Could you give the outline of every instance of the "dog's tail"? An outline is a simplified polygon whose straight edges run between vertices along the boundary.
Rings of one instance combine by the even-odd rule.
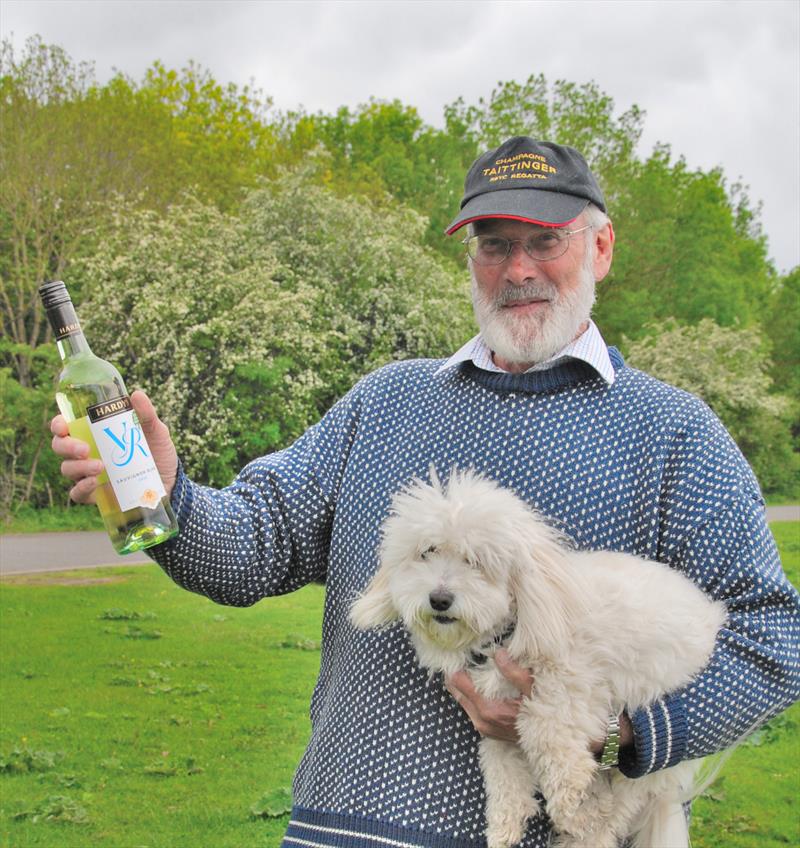
[[[654,783],[651,788],[655,796],[640,815],[633,832],[631,844],[633,848],[690,848],[689,826],[686,803],[695,795],[695,791],[702,779],[701,774],[705,769],[703,760],[692,760],[683,762],[661,773],[652,775],[649,779]]]
[[[684,806],[673,799],[661,798],[651,806],[644,821],[639,829],[633,836],[632,844],[633,848],[689,848],[690,844],[688,823]]]
[[[679,772],[677,791],[665,793],[647,810],[632,836],[631,848],[690,848],[688,805],[707,790],[715,781],[726,762],[737,748],[761,725],[769,715],[765,712],[727,749],[702,759],[685,761],[669,770]]]

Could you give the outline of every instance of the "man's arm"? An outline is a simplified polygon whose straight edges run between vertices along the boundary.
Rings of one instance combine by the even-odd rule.
[[[227,489],[217,490],[197,485],[184,474],[166,427],[160,422],[146,397],[137,399],[136,406],[149,443],[169,493],[179,524],[179,536],[147,551],[179,585],[224,604],[247,607],[265,596],[289,592],[311,581],[324,579],[327,567],[328,547],[336,498],[358,416],[360,394],[357,386],[290,447],[248,464]],[[54,449],[65,461],[61,471],[75,482],[71,495],[77,502],[93,503],[98,469],[94,460],[85,459],[85,445],[67,436],[65,423],[60,416],[53,420]]]
[[[768,527],[761,502],[745,493],[729,501],[725,509],[709,517],[676,547],[671,563],[700,585],[711,596],[726,603],[729,622],[720,633],[708,666],[690,685],[631,715],[636,753],[621,757],[620,768],[628,777],[637,777],[684,760],[698,758],[725,749],[800,697],[800,597],[782,570],[777,549]]]
[[[503,647],[493,655],[498,671],[521,692],[518,699],[488,699],[479,693],[467,672],[461,671],[446,678],[446,688],[467,714],[478,732],[483,736],[511,742],[519,741],[516,723],[521,699],[532,696],[535,682],[530,670],[516,663]],[[632,725],[627,713],[620,715],[620,748],[626,749],[633,745],[634,739]],[[601,756],[606,740],[593,740],[589,750],[596,756]]]
[[[761,503],[747,497],[731,502],[722,514],[711,517],[680,545],[672,564],[700,584],[713,597],[727,602],[729,621],[719,636],[709,666],[684,690],[668,695],[629,716],[623,712],[620,723],[621,739],[620,768],[628,777],[635,777],[724,749],[800,697],[800,597],[782,571],[774,541],[767,527]],[[448,678],[448,686],[481,734],[514,742],[516,735],[515,723],[519,700],[489,700],[480,695],[465,672]],[[535,683],[529,672],[498,651],[498,669],[520,690],[520,697],[530,695]],[[590,747],[595,754],[602,750],[604,740],[595,740]]]

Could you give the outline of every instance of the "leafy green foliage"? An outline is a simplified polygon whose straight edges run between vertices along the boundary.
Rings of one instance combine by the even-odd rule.
[[[50,795],[30,809],[18,812],[12,816],[15,821],[27,819],[34,825],[42,822],[79,825],[87,825],[90,821],[86,807],[80,802],[68,796],[60,795]]]
[[[43,772],[55,768],[57,756],[56,752],[31,750],[27,747],[16,746],[7,754],[0,754],[0,774],[17,774],[33,772]]]
[[[292,794],[290,789],[286,787],[279,787],[266,793],[254,804],[250,807],[251,815],[254,819],[273,818],[278,818],[290,812],[292,808]]]
[[[793,406],[786,397],[771,393],[770,362],[763,336],[757,327],[721,327],[710,319],[704,319],[694,326],[685,326],[673,321],[647,327],[650,334],[635,342],[625,341],[629,363],[663,380],[693,393],[705,400],[721,419],[753,467],[763,487],[771,491],[795,496],[800,489],[798,455],[793,453],[787,420]]]
[[[683,160],[672,163],[669,147],[659,146],[643,164],[632,163],[633,169],[618,190],[618,200],[611,209],[617,240],[614,263],[608,277],[598,286],[597,319],[609,340],[619,342],[623,336],[640,338],[648,324],[673,318],[684,324],[696,324],[707,317],[720,325],[749,324],[762,320],[773,284],[773,272],[766,259],[764,238],[750,233],[746,198],[733,186],[730,197],[721,171],[690,171]]]
[[[28,384],[19,381],[10,367],[0,367],[0,518],[29,502],[54,505],[54,492],[60,492],[61,486],[58,460],[49,450],[50,439],[46,424],[55,407],[53,396],[53,376],[56,371],[57,354],[52,346],[35,349],[0,341],[0,357],[5,353],[20,356],[28,365]]]
[[[191,473],[212,484],[225,484],[251,457],[286,445],[314,421],[363,374],[394,358],[441,355],[455,347],[468,331],[470,310],[465,287],[421,242],[425,221],[400,206],[383,207],[378,219],[368,201],[341,197],[316,183],[306,170],[292,171],[249,195],[239,215],[227,215],[190,197],[163,215],[119,206],[106,241],[76,267],[91,294],[80,311],[94,348],[119,364],[129,386],[146,387],[173,431],[180,454]]]
[[[698,326],[705,318],[727,328],[761,326],[772,342],[774,393],[800,398],[798,269],[779,281],[767,258],[767,243],[744,186],[728,183],[720,170],[693,170],[664,143],[643,157],[636,153],[646,114],[635,105],[621,113],[595,82],[549,81],[542,75],[498,83],[490,96],[468,104],[461,97],[445,107],[443,128],[427,126],[413,105],[379,100],[329,113],[275,112],[263,92],[220,82],[194,63],[175,71],[155,61],[139,81],[119,74],[101,86],[90,64],[75,62],[62,50],[33,37],[18,55],[7,40],[0,51],[0,293],[0,518],[28,505],[52,507],[64,495],[57,462],[46,447],[54,353],[36,290],[43,280],[66,277],[99,354],[118,360],[130,384],[148,388],[171,424],[190,470],[209,483],[224,483],[247,460],[284,445],[316,418],[363,373],[391,358],[449,353],[471,335],[470,311],[455,260],[463,261],[460,240],[442,236],[460,203],[465,172],[479,152],[517,133],[573,145],[584,153],[602,184],[617,235],[615,263],[598,290],[596,317],[610,343],[643,339],[653,321]],[[740,442],[750,458],[759,450],[758,471],[765,491],[789,491],[800,435],[800,399],[792,410],[737,429],[737,439],[759,438],[764,449]],[[793,432],[795,453],[787,454],[786,432]]]

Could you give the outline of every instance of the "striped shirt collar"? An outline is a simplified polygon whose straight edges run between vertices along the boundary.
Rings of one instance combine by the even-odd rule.
[[[568,359],[580,360],[593,367],[608,385],[612,385],[615,379],[615,371],[610,359],[607,346],[595,323],[590,319],[588,329],[553,357],[530,368],[527,373],[550,369]],[[479,334],[465,344],[455,353],[437,370],[437,374],[463,362],[472,361],[476,367],[490,372],[506,373],[492,361],[492,352]]]

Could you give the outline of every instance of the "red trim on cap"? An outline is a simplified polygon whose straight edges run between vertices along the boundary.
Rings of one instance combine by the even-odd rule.
[[[488,215],[481,215],[466,219],[450,229],[446,231],[446,235],[451,235],[459,229],[466,225],[479,220],[494,219],[502,219],[519,221],[527,223],[536,224],[541,226],[557,228],[564,227],[574,222],[579,216],[579,215],[567,221],[557,223],[551,222],[547,222],[525,217],[505,214],[490,214]]]

